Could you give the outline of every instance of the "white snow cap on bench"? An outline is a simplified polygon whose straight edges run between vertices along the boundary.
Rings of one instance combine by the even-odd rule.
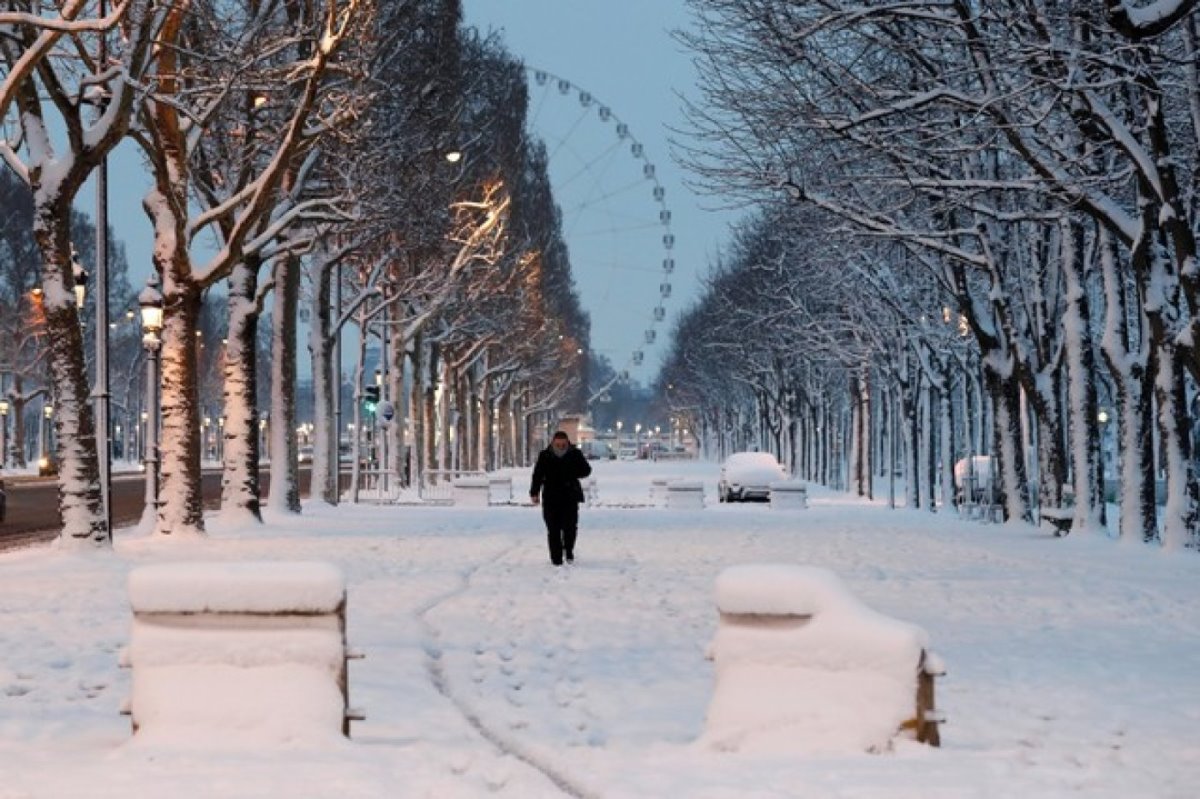
[[[345,580],[339,569],[329,563],[296,561],[280,562],[257,561],[253,562],[195,562],[154,564],[135,568],[129,575],[128,589],[132,610],[141,613],[332,613],[342,604],[345,594]]]
[[[886,746],[901,724],[913,714],[918,664],[929,637],[921,627],[876,613],[853,596],[834,573],[821,568],[789,564],[748,564],[727,568],[717,576],[715,591],[721,621],[711,647],[717,680],[707,719],[707,738],[716,747],[738,749],[753,744],[785,744],[803,751],[861,751]]]

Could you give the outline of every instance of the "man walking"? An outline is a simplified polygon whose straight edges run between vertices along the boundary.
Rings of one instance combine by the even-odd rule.
[[[572,445],[566,432],[558,431],[553,436],[549,447],[539,453],[533,472],[530,495],[533,505],[541,504],[543,517],[547,530],[547,538],[551,562],[556,566],[561,566],[565,559],[568,564],[573,563],[578,523],[578,505],[585,500],[579,478],[590,476],[592,468],[579,449]]]

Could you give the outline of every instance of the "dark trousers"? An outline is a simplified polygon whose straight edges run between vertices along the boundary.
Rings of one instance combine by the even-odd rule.
[[[577,535],[578,519],[578,504],[574,502],[565,503],[543,503],[542,513],[547,529],[547,539],[551,561],[557,565],[563,562],[564,553],[573,558],[573,552]]]

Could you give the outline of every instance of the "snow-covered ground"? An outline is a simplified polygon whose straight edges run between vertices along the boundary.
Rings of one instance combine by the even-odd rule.
[[[0,555],[0,797],[688,797],[1113,797],[1193,797],[1200,782],[1200,558],[1095,539],[1053,539],[1031,528],[994,526],[863,502],[812,488],[809,510],[782,512],[763,505],[717,505],[715,465],[703,463],[597,463],[600,506],[583,510],[576,567],[556,569],[548,563],[540,514],[534,508],[307,507],[304,514],[249,531],[213,529],[207,541],[159,541],[124,533],[111,554],[83,557],[38,548]],[[326,560],[342,570],[348,586],[348,638],[367,658],[350,664],[351,703],[368,711],[348,740],[279,742],[279,731],[208,741],[130,738],[128,719],[117,714],[131,677],[116,664],[131,627],[126,579],[131,567],[168,560]],[[717,628],[713,581],[727,565],[800,563],[832,570],[870,608],[924,628],[949,671],[938,683],[938,704],[948,716],[940,750],[903,740],[887,753],[797,752],[785,733],[771,745],[719,751],[701,741],[715,676],[705,652]],[[653,475],[704,480],[709,506],[697,512],[643,507]],[[528,474],[518,473],[516,494],[523,495]]]

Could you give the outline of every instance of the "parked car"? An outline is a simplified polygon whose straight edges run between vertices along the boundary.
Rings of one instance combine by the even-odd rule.
[[[718,486],[718,501],[723,502],[744,501],[750,499],[768,500],[770,496],[770,483],[786,480],[789,476],[771,453],[759,452],[740,452],[730,455],[722,465]]]
[[[5,484],[2,476],[0,476],[0,523],[4,522],[6,511],[6,497]]]
[[[606,441],[596,440],[581,441],[579,447],[585,457],[590,460],[601,459],[615,459],[615,453],[612,448]]]

